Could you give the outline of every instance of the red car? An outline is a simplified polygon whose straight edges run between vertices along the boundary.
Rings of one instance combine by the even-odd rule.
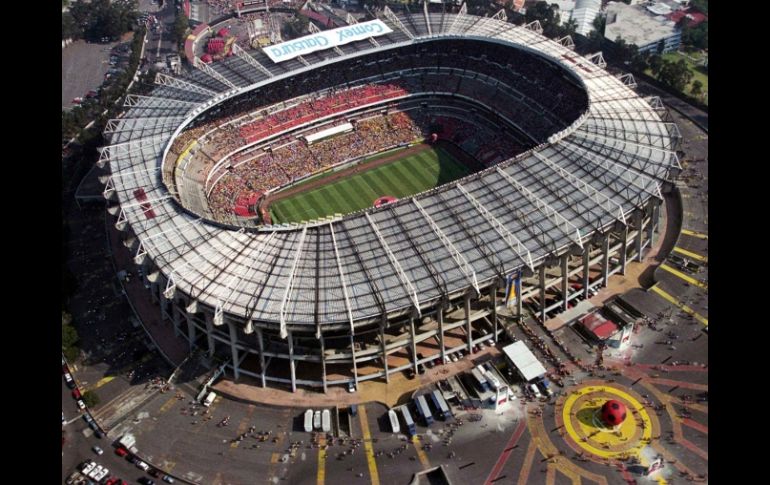
[[[78,390],[80,389],[76,387],[72,392],[72,394],[73,398],[77,399],[81,399],[81,392]]]
[[[121,447],[117,447],[119,448],[116,448],[115,452],[118,456],[125,457],[128,453],[128,452],[125,448]]]

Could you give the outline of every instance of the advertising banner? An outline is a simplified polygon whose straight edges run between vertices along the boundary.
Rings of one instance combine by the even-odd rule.
[[[270,46],[264,47],[263,51],[273,62],[277,63],[292,59],[298,56],[347,44],[353,42],[383,35],[393,32],[385,23],[379,19],[324,31]]]

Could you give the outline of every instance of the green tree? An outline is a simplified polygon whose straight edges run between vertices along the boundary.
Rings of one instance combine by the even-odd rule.
[[[657,54],[653,54],[648,58],[647,62],[654,77],[658,75],[662,67],[663,61],[661,56]]]
[[[99,404],[100,400],[99,396],[93,391],[89,390],[82,394],[82,399],[88,408],[92,408]]]
[[[81,27],[79,26],[70,12],[62,12],[62,39],[66,39],[70,38],[74,39],[81,38],[83,34]]]
[[[282,28],[282,37],[290,39],[300,37],[308,34],[309,18],[302,15],[297,15],[296,17],[285,24]]]
[[[693,81],[690,92],[693,96],[700,97],[702,94],[702,89],[703,85],[701,81],[697,79]]]
[[[177,44],[180,49],[183,45],[186,38],[187,31],[189,27],[189,19],[182,10],[178,10],[176,18],[172,30],[173,38]]]
[[[74,326],[69,324],[65,325],[62,325],[62,351],[68,361],[73,361],[77,359],[80,353],[80,351],[76,344],[78,343],[79,337]]]
[[[528,8],[525,15],[525,22],[529,23],[536,20],[540,22],[544,35],[552,38],[559,35],[563,30],[559,27],[560,19],[559,10],[556,4],[549,5],[546,1],[541,0],[534,5]]]
[[[679,91],[684,91],[684,89],[693,77],[693,73],[692,73],[683,58],[675,62],[664,60],[658,78],[660,81],[670,86]]]

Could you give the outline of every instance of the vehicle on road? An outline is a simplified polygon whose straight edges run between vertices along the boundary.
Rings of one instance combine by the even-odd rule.
[[[312,432],[313,430],[313,410],[309,409],[305,412],[304,417],[304,428],[305,432]]]
[[[216,393],[212,392],[209,392],[209,393],[203,401],[202,404],[206,407],[210,407],[216,397]]]
[[[162,479],[164,482],[169,483],[174,483],[175,481],[172,477],[168,475],[164,475]]]
[[[92,450],[98,455],[102,455],[103,453],[103,449],[96,445],[92,447]]]
[[[149,467],[149,465],[140,459],[136,461],[135,465],[139,468],[146,472],[148,471]]]

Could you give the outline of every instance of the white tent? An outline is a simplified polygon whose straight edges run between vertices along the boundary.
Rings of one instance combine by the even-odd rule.
[[[526,345],[522,341],[518,341],[503,348],[503,352],[516,368],[524,380],[528,382],[545,375],[546,369],[540,362]]]

